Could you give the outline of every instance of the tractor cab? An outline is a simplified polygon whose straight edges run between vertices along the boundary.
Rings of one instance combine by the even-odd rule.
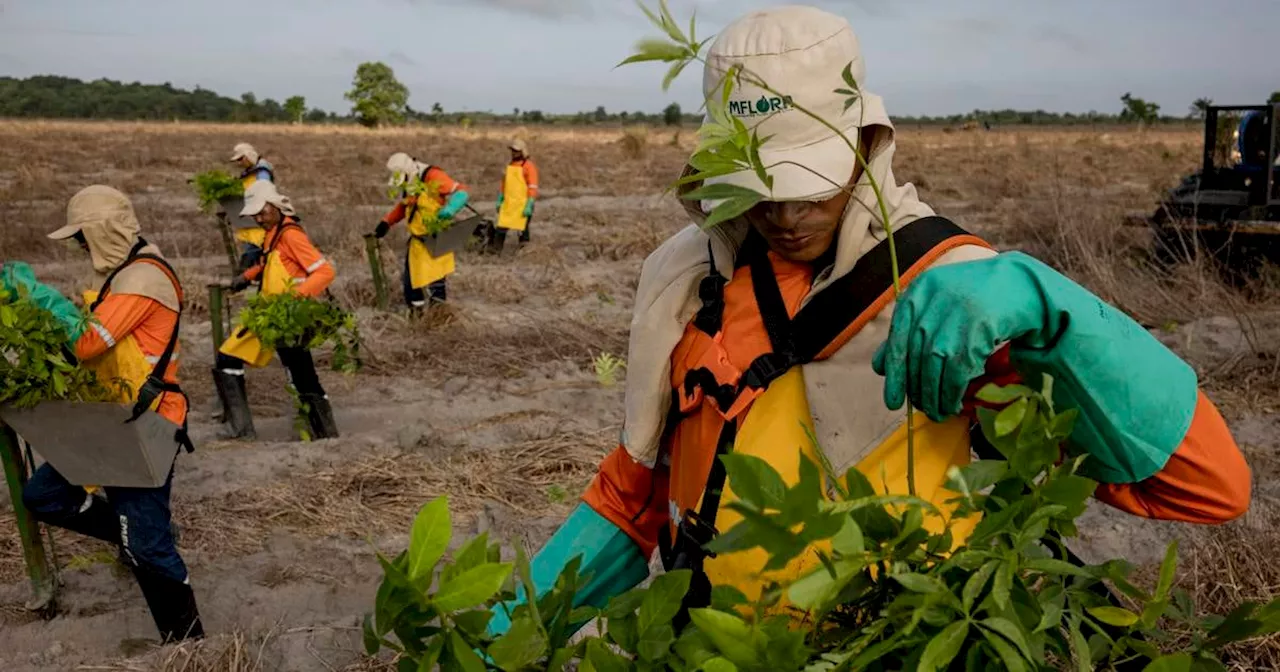
[[[1210,106],[1206,110],[1202,167],[1168,192],[1155,213],[1145,219],[1156,235],[1157,255],[1168,262],[1184,259],[1196,252],[1207,252],[1226,264],[1232,271],[1250,271],[1263,259],[1280,265],[1280,104],[1251,106]]]

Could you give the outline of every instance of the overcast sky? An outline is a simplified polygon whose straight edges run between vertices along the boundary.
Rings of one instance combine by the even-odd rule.
[[[302,93],[311,105],[344,112],[350,106],[341,98],[359,61],[383,60],[411,90],[410,106],[426,110],[436,101],[447,109],[577,111],[603,105],[612,110],[658,111],[673,99],[690,109],[698,107],[700,74],[690,70],[668,95],[660,91],[661,65],[636,65],[613,70],[637,39],[653,32],[629,0],[253,0],[227,3],[191,0],[0,0],[0,76],[49,74],[204,87],[235,98],[245,91],[279,100]],[[862,42],[868,67],[867,88],[885,97],[891,115],[939,114],[1003,108],[1117,112],[1122,92],[1160,102],[1165,112],[1182,115],[1193,98],[1205,96],[1224,104],[1257,104],[1280,87],[1280,0],[837,0],[810,0],[850,19]],[[676,16],[686,17],[695,6],[708,35],[748,9],[777,4],[763,0],[672,0]]]

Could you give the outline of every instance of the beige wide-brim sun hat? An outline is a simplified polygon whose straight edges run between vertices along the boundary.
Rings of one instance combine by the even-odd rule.
[[[850,179],[856,160],[855,149],[861,127],[890,124],[881,99],[865,90],[866,69],[858,40],[848,20],[815,7],[787,6],[752,13],[734,23],[718,36],[707,55],[703,87],[708,100],[720,97],[725,74],[736,64],[777,91],[773,92],[752,84],[748,76],[735,86],[727,111],[766,140],[759,154],[773,181],[772,191],[750,170],[708,179],[706,184],[732,184],[761,192],[771,201],[822,200],[835,196]],[[841,75],[847,66],[858,87],[858,102],[846,107],[846,96],[834,91],[851,88]],[[839,129],[848,140],[798,109],[799,104]]]
[[[233,163],[239,161],[243,158],[247,158],[252,163],[257,164],[261,156],[252,145],[248,143],[238,143],[233,149],[233,154],[228,161]]]
[[[297,214],[288,197],[280,193],[273,183],[259,180],[245,190],[245,204],[240,213],[241,217],[252,217],[258,214],[269,204],[273,205],[285,215],[292,216]]]
[[[527,157],[529,154],[528,145],[526,141],[522,139],[514,139],[509,145],[509,149],[519,152]]]

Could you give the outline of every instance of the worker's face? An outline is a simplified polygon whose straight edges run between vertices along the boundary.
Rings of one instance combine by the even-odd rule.
[[[254,220],[261,226],[267,230],[279,225],[282,221],[283,217],[279,209],[268,202],[261,211],[254,216]]]
[[[851,197],[851,190],[846,188],[834,197],[819,201],[762,202],[749,210],[746,216],[748,221],[764,238],[775,253],[791,261],[808,263],[816,260],[829,250],[836,239],[845,210]]]
[[[72,237],[72,238],[81,250],[87,254],[90,253],[90,248],[86,238],[82,231],[77,231]]]
[[[520,150],[510,149],[512,161],[517,161],[523,158],[523,154]]]
[[[241,168],[248,169],[254,165],[248,157],[243,156],[238,159],[238,164]]]

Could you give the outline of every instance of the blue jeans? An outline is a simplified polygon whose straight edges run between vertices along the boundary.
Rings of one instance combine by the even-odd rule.
[[[82,487],[71,484],[47,462],[37,469],[22,491],[24,504],[36,520],[106,541],[120,547],[123,560],[134,568],[143,569],[178,582],[186,582],[188,574],[185,564],[177,550],[171,527],[170,493],[173,474],[172,470],[163,486],[155,488],[105,487],[108,502],[94,496],[88,507],[84,507],[88,495]]]

